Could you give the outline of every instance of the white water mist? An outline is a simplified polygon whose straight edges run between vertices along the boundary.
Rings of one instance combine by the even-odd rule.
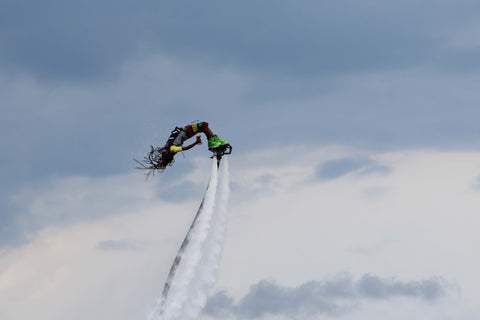
[[[217,162],[214,158],[212,164],[211,178],[201,206],[176,258],[164,290],[164,294],[159,300],[147,318],[149,320],[194,320],[205,306],[209,291],[214,285],[217,278],[227,221],[227,208],[229,192],[228,161],[224,156],[220,170],[220,183],[218,187]]]

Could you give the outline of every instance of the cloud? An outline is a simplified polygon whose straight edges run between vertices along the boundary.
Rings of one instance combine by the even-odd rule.
[[[218,286],[226,291],[212,300],[204,318],[252,317],[264,313],[263,319],[288,318],[291,313],[304,320],[310,312],[314,317],[352,319],[438,319],[445,315],[458,319],[478,319],[479,284],[478,273],[479,257],[471,254],[477,249],[479,196],[470,188],[479,171],[480,152],[439,152],[412,150],[392,153],[371,153],[339,147],[315,148],[295,145],[245,154],[236,153],[229,157],[232,183],[240,183],[242,187],[231,192],[229,223]],[[43,222],[28,234],[28,243],[0,252],[0,308],[4,319],[105,319],[113,314],[116,319],[140,319],[148,304],[161,294],[163,283],[200,200],[173,202],[160,201],[158,191],[185,178],[207,184],[210,159],[201,154],[196,157],[189,154],[196,168],[180,179],[177,171],[166,172],[171,180],[162,174],[146,182],[141,172],[133,172],[131,176],[59,178],[18,195],[19,204],[25,204],[24,209],[40,209],[21,213],[37,217]],[[312,184],[309,178],[320,162],[354,157],[373,160],[393,169],[389,175],[360,175],[363,168],[337,179]],[[450,296],[448,285],[442,286],[443,279],[460,284],[462,296],[459,302]],[[270,193],[257,198],[250,197],[249,188],[273,185]],[[379,187],[389,190],[381,197],[365,198],[365,191]],[[350,274],[338,274],[347,267]],[[438,274],[443,278],[429,278]],[[395,275],[397,279],[384,276]]]
[[[143,319],[146,307],[154,301],[168,272],[170,265],[183,238],[185,228],[191,221],[191,210],[195,210],[196,204],[191,204],[184,206],[158,203],[148,204],[139,200],[138,206],[124,214],[108,216],[103,219],[83,221],[71,224],[58,226],[46,226],[40,231],[29,234],[29,243],[0,252],[0,305],[2,319],[93,319],[109,318],[108,314],[117,319]]]
[[[341,315],[355,308],[361,303],[370,300],[384,300],[396,298],[404,298],[417,299],[429,302],[436,302],[450,291],[450,287],[444,279],[436,277],[418,281],[401,281],[394,278],[383,278],[368,274],[355,281],[350,274],[338,274],[334,277],[321,281],[310,281],[294,288],[286,287],[267,280],[263,280],[251,286],[249,292],[235,304],[233,299],[224,291],[217,293],[210,298],[204,311],[207,315],[218,318],[222,318],[229,315],[242,318],[251,319],[259,318],[268,314],[292,317],[312,316],[320,314],[335,316]]]
[[[344,158],[329,160],[319,165],[316,170],[315,176],[322,180],[330,180],[338,178],[352,172],[356,172],[360,175],[367,175],[376,174],[385,175],[390,173],[392,169],[390,167],[377,163],[373,160],[366,158],[353,158],[347,157]]]
[[[146,181],[141,171],[133,169],[134,164],[132,160],[132,172],[125,174],[112,175],[105,177],[97,177],[80,175],[65,177],[54,177],[17,190],[7,189],[11,194],[3,197],[8,198],[7,210],[0,212],[0,248],[7,245],[19,245],[25,243],[32,235],[45,228],[53,226],[60,226],[64,227],[84,222],[100,221],[110,217],[122,215],[129,211],[134,210],[157,203],[185,204],[201,197],[205,189],[204,183],[208,180],[208,172],[202,170],[209,160],[208,156],[204,161],[197,159],[200,165],[193,158],[182,164],[188,168],[183,168],[180,162],[168,172],[157,175]],[[107,243],[99,245],[100,249],[112,248],[123,243]]]
[[[208,299],[207,303],[204,308],[203,313],[218,318],[225,318],[229,316],[231,312],[235,309],[234,303],[234,299],[225,291],[221,291],[216,293]]]
[[[99,241],[97,244],[97,249],[104,251],[119,251],[132,250],[136,250],[138,247],[138,243],[128,240],[105,240],[103,241]]]
[[[444,55],[438,58],[438,61],[435,62],[435,66],[448,72],[457,73],[476,74],[480,69],[480,65],[478,62],[478,58],[480,54],[480,48],[476,47],[474,48],[457,48],[448,50]]]
[[[341,158],[343,159],[330,160],[320,165],[317,170],[316,176],[321,179],[334,179],[342,176],[350,172],[355,171],[361,168],[370,163],[370,160],[366,159],[346,158]]]
[[[480,176],[477,176],[474,180],[472,184],[472,186],[473,190],[478,191],[480,191]]]
[[[375,163],[371,165],[366,167],[360,172],[358,173],[361,175],[369,175],[374,174],[383,175],[387,175],[391,173],[392,172],[392,168],[385,165],[379,164],[375,164]]]
[[[125,2],[112,5],[96,3],[85,3],[74,1],[67,3],[55,0],[48,0],[41,4],[34,1],[28,1],[20,3],[9,1],[1,7],[5,15],[2,26],[2,48],[0,52],[0,56],[3,67],[15,71],[21,71],[31,73],[44,80],[90,80],[112,75],[118,68],[120,63],[136,53],[139,43],[144,37],[140,35],[142,24],[139,10],[130,10]],[[130,14],[132,19],[124,19],[123,17]]]
[[[157,202],[156,197],[158,185],[153,182],[147,184],[142,177],[132,174],[112,176],[107,178],[75,177],[53,179],[47,183],[40,185],[35,188],[26,188],[14,194],[11,200],[16,206],[11,212],[16,215],[1,215],[0,220],[9,233],[2,234],[0,238],[0,246],[7,244],[21,244],[38,231],[50,226],[68,226],[83,222],[88,222],[106,219],[111,216],[121,215],[130,210]]]
[[[378,277],[370,275],[364,275],[358,282],[356,286],[360,296],[361,296],[373,299],[386,299],[390,297],[398,297],[402,296],[406,297],[419,298],[429,301],[434,301],[445,295],[448,287],[445,280],[441,278],[434,278],[418,281],[400,282],[393,279],[382,279]]]
[[[126,1],[91,3],[71,1],[48,0],[40,4],[35,1],[8,1],[2,5],[2,34],[0,56],[3,67],[30,72],[46,80],[87,80],[103,78],[114,75],[125,61],[141,54],[159,51],[169,55],[199,61],[213,65],[233,66],[238,69],[290,77],[306,77],[348,73],[374,69],[396,68],[419,65],[429,61],[445,45],[437,34],[448,26],[463,20],[475,20],[471,4],[467,1],[460,1],[454,6],[448,3],[407,1],[400,3],[343,1],[339,2],[301,2],[277,1],[224,3],[217,1],[204,1],[197,3],[144,1],[140,6]]]
[[[160,188],[159,193],[160,198],[165,201],[178,202],[193,199],[197,199],[202,197],[202,192],[204,192],[204,186],[191,180],[187,180],[179,183],[174,181],[168,181]]]

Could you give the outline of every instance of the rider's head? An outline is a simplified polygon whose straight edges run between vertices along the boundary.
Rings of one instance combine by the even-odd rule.
[[[160,157],[158,160],[158,165],[163,169],[164,169],[169,165],[171,164],[174,158],[174,153],[170,152],[168,149],[164,148],[158,151],[160,151]]]

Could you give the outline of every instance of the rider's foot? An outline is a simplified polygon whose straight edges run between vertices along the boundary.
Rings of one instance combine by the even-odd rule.
[[[229,144],[228,143],[227,141],[220,140],[218,136],[216,135],[211,138],[208,139],[208,148],[210,149],[225,145]]]

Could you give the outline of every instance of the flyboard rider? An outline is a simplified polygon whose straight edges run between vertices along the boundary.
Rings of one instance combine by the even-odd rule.
[[[187,146],[183,146],[184,142],[193,137],[198,133],[204,133],[208,141],[208,149],[214,153],[220,151],[220,155],[231,153],[231,147],[227,141],[222,140],[216,135],[212,131],[209,127],[208,122],[198,122],[184,127],[177,127],[172,131],[170,136],[164,146],[155,148],[152,146],[150,152],[141,163],[137,161],[143,167],[138,169],[150,169],[162,171],[168,166],[172,165],[174,161],[174,156],[179,152],[188,150],[192,148],[196,145],[202,143],[201,137],[197,135],[196,141]],[[229,151],[225,152],[228,147]]]

